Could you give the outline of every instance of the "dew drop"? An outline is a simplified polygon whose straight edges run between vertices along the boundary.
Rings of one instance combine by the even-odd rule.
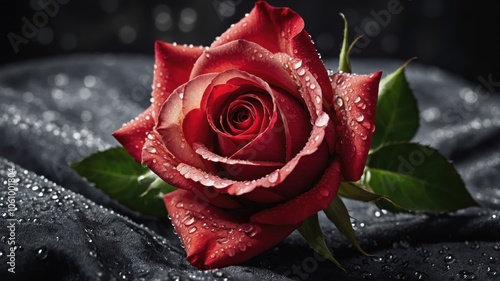
[[[227,237],[220,237],[216,239],[217,243],[222,244],[227,244],[229,242],[229,238]]]
[[[184,225],[189,226],[195,223],[195,220],[193,216],[189,215],[188,215],[186,216],[185,216],[183,220],[180,222],[183,222]]]
[[[37,259],[43,260],[47,258],[48,256],[48,251],[46,247],[44,246],[42,246],[42,247],[37,250],[36,249],[36,253],[35,255]]]
[[[316,84],[315,83],[311,83],[309,86],[310,89],[313,90],[316,88]]]
[[[179,98],[182,99],[184,98],[184,92],[180,92],[179,94]]]
[[[354,104],[355,102],[356,104],[360,102],[361,100],[362,99],[358,96],[356,96],[354,100]]]
[[[231,248],[227,248],[226,251],[227,255],[231,257],[232,257],[234,256],[236,252],[235,253],[235,249]]]
[[[340,97],[336,99],[336,103],[338,107],[342,107],[343,105],[343,101]]]
[[[321,104],[322,100],[320,96],[318,95],[316,95],[315,98],[315,100],[317,104]]]
[[[444,257],[444,262],[447,264],[451,264],[455,262],[456,260],[452,255],[448,255]]]
[[[272,172],[270,175],[269,173],[268,180],[270,183],[274,183],[277,182],[277,181],[279,177],[279,172],[277,171]]]
[[[468,270],[463,270],[458,273],[458,277],[465,280],[475,280],[476,278],[476,277],[473,272],[467,271]]]
[[[303,76],[306,72],[307,71],[303,68],[299,68],[297,71],[297,73],[299,76]]]
[[[252,237],[254,236],[250,236],[250,234],[255,232],[254,230],[256,229],[251,225],[245,225],[243,229],[244,233],[251,237]]]
[[[146,150],[150,153],[154,154],[158,151],[153,147],[148,147]]]
[[[364,116],[364,115],[360,113],[355,117],[356,121],[361,122],[363,121],[365,117]]]
[[[177,208],[183,208],[184,206],[183,202],[178,202],[176,205]]]
[[[320,194],[326,197],[327,195],[328,197],[330,193],[328,189],[324,188],[319,190]]]
[[[295,69],[296,70],[302,66],[302,60],[301,60],[297,58],[295,59],[293,59],[291,63],[292,63],[292,65],[293,69]]]
[[[239,250],[241,251],[245,251],[247,247],[244,243],[239,242],[238,245]]]
[[[498,270],[489,268],[488,269],[487,275],[490,276],[494,277],[499,276],[500,276],[500,274]]]
[[[191,234],[193,233],[198,229],[194,226],[193,226],[188,229],[188,233]]]
[[[315,122],[315,126],[321,127],[325,127],[328,124],[329,118],[328,114],[324,112],[322,112],[317,118]]]

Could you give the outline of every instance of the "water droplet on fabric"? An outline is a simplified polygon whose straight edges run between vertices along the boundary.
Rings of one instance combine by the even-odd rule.
[[[447,264],[451,264],[455,262],[456,260],[452,255],[448,255],[444,257],[444,262]]]
[[[35,255],[37,259],[42,260],[46,259],[48,256],[49,251],[47,249],[45,246],[42,246],[42,247],[36,250],[36,254]]]

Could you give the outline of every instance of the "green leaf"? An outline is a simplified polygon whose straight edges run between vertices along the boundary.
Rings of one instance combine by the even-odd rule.
[[[337,228],[346,238],[350,240],[361,253],[368,255],[361,247],[355,235],[355,232],[352,226],[349,213],[345,205],[340,197],[336,196],[332,201],[328,207],[324,211],[326,215],[332,223],[334,223]]]
[[[167,215],[166,209],[163,203],[163,195],[176,189],[164,182],[148,169],[137,163],[128,153],[125,149],[118,147],[95,153],[82,160],[70,165],[75,171],[115,200],[135,211],[137,211],[145,215],[162,217]]]
[[[306,219],[298,229],[299,232],[311,247],[314,250],[319,254],[326,258],[335,264],[341,269],[345,271],[345,270],[338,262],[328,248],[324,239],[324,236],[318,221],[318,215],[314,213],[314,215]]]
[[[419,125],[419,112],[417,102],[413,94],[405,77],[405,68],[412,61],[410,60],[394,72],[388,75],[381,80],[379,94],[376,111],[376,129],[374,133],[371,148],[375,149],[385,144],[394,142],[409,141],[415,134]]]
[[[392,201],[399,206],[410,211],[418,212],[439,213],[453,211],[458,209],[477,205],[468,192],[460,176],[451,163],[436,150],[429,147],[413,143],[397,143],[382,147],[369,156],[364,182],[376,193],[387,196]]]

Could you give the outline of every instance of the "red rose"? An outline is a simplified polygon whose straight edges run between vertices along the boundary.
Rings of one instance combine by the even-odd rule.
[[[164,200],[174,226],[184,245],[188,260],[198,268],[220,267],[243,262],[280,242],[310,216],[328,206],[336,194],[341,180],[357,181],[362,174],[374,129],[375,110],[380,72],[370,75],[338,74],[329,76],[312,43],[301,17],[288,8],[276,8],[259,1],[250,14],[228,30],[209,47],[204,48],[157,42],[152,105],[138,117],[113,134],[137,161],[146,163],[149,168],[165,181],[180,189],[164,196]]]

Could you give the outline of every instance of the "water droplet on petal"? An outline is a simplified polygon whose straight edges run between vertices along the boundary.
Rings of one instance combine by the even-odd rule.
[[[231,257],[233,257],[235,254],[235,250],[232,248],[227,248],[226,251],[227,255]]]
[[[146,150],[150,153],[154,154],[158,151],[153,147],[148,147]]]
[[[322,112],[317,118],[315,122],[315,126],[322,127],[326,126],[328,124],[329,118],[328,114],[324,112]]]
[[[272,172],[268,177],[268,181],[271,183],[273,183],[277,182],[277,181],[279,177],[279,172],[277,171]]]
[[[292,62],[292,67],[297,70],[299,68],[302,66],[302,60],[295,58],[297,59],[293,59]]]
[[[342,107],[343,103],[343,100],[341,98],[337,98],[336,101],[336,103],[338,107]]]
[[[359,103],[361,100],[362,99],[358,96],[357,95],[354,99],[354,103]]]
[[[245,251],[247,247],[244,243],[239,242],[238,245],[239,250],[241,251]]]
[[[320,194],[326,197],[327,195],[328,197],[330,193],[328,189],[324,188],[323,188],[319,190]]]
[[[229,242],[229,238],[227,237],[220,237],[215,240],[220,244],[227,244]]]
[[[358,113],[356,117],[355,116],[356,121],[361,122],[364,120],[364,115],[362,113]]]
[[[194,217],[190,215],[186,215],[182,221],[180,221],[184,223],[184,225],[189,226],[195,223],[195,221]]]
[[[193,226],[188,229],[188,233],[191,234],[193,233],[198,229],[194,226]]]
[[[297,73],[299,76],[303,76],[306,72],[307,71],[303,68],[299,68],[297,71]]]
[[[316,99],[316,103],[319,104],[321,104],[321,98],[322,97],[318,96],[313,97]]]

